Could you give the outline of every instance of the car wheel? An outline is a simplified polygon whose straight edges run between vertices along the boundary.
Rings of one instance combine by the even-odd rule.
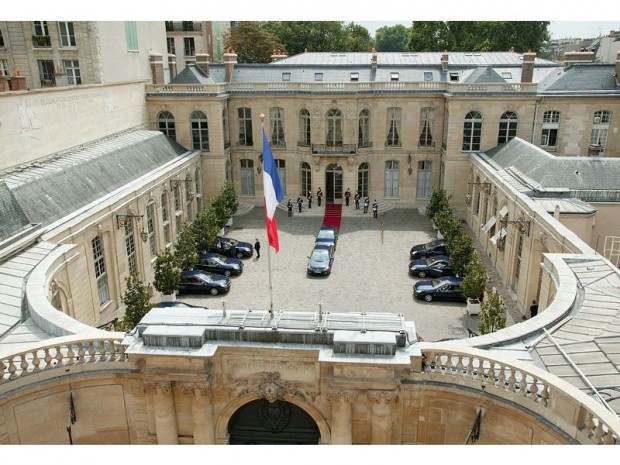
[[[419,273],[418,271],[418,275],[421,279],[422,278],[426,277],[426,272],[422,271],[420,271]]]
[[[241,259],[243,258],[243,253],[241,252],[237,252],[236,254],[236,258]]]
[[[433,300],[433,296],[430,294],[428,294],[424,296],[424,300],[427,302],[431,302]]]
[[[217,295],[218,295],[219,292],[217,288],[211,288],[210,290],[210,294],[214,296]]]
[[[225,270],[224,273],[224,275],[228,277],[231,276],[231,271],[229,270]]]

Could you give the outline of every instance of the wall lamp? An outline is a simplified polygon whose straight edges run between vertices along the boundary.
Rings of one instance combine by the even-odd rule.
[[[500,220],[500,224],[505,228],[509,224],[514,224],[520,234],[527,236],[529,236],[530,228],[531,221],[527,220],[520,219],[512,221],[507,220],[507,218],[505,217]]]

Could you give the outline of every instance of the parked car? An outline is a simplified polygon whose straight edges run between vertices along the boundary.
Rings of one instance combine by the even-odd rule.
[[[332,244],[335,250],[337,244],[338,236],[338,231],[336,227],[328,227],[324,226],[319,229],[319,231],[316,236],[315,243],[316,245],[323,244]]]
[[[441,277],[430,280],[425,280],[417,282],[413,287],[413,295],[415,298],[429,302],[433,300],[449,300],[453,301],[466,302],[466,298],[460,286],[463,278],[455,277]]]
[[[159,302],[153,305],[153,308],[176,307],[179,308],[205,308],[207,307],[203,307],[189,304],[184,302],[178,301],[174,300],[176,301],[169,301]]]
[[[230,257],[235,257],[238,259],[251,257],[253,255],[254,247],[251,243],[246,242],[242,242],[232,238],[222,237],[218,236],[213,244],[209,247],[208,252],[221,254]]]
[[[225,276],[238,275],[242,273],[244,266],[243,262],[236,258],[228,257],[215,253],[204,253],[199,256],[199,263],[194,266],[194,269],[225,275]]]
[[[324,246],[316,244],[308,258],[307,273],[313,275],[330,275],[333,261],[333,247],[330,245]]]
[[[410,253],[410,259],[412,260],[425,258],[436,255],[447,255],[447,246],[445,240],[435,240],[425,244],[421,244],[415,245],[411,248]]]
[[[431,277],[452,276],[455,274],[450,265],[450,260],[448,256],[444,255],[439,255],[426,258],[427,259],[414,260],[409,263],[409,274],[423,278],[428,276]]]
[[[181,272],[178,294],[189,293],[209,293],[212,295],[217,295],[221,293],[225,293],[229,291],[231,284],[230,278],[222,275],[195,270],[185,271]]]

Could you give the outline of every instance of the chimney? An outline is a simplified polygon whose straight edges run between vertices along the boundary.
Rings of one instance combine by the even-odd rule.
[[[237,62],[237,55],[233,49],[228,49],[226,53],[223,54],[223,59],[225,66],[225,82],[232,82],[232,77],[234,66]]]
[[[152,83],[156,85],[164,84],[163,61],[162,54],[156,53],[150,53],[149,57],[152,75]]]
[[[177,74],[177,70],[176,57],[174,54],[168,54],[168,58],[170,75],[170,80],[174,79],[175,78]]]
[[[620,85],[620,51],[617,52],[615,71],[616,83],[619,87]]]
[[[575,63],[591,63],[594,61],[595,53],[593,52],[583,52],[574,51],[570,52],[566,52],[564,56],[564,68],[568,68],[571,65]]]
[[[511,47],[509,50],[510,53],[514,53],[515,50],[514,47]]]
[[[271,58],[272,62],[276,62],[283,59],[287,58],[287,54],[282,51],[278,49],[279,50],[274,50],[272,56],[271,54]]]
[[[26,77],[21,75],[20,71],[14,68],[13,75],[10,80],[10,90],[12,91],[27,90],[27,84]]]
[[[195,54],[196,60],[196,67],[200,69],[206,76],[209,76],[209,54],[201,51],[201,52]]]
[[[446,73],[448,69],[449,57],[448,51],[447,50],[442,53],[441,60],[442,71]]]
[[[378,63],[377,56],[377,52],[375,48],[373,47],[371,51],[371,66],[372,70],[376,70],[377,68]]]
[[[533,83],[533,75],[536,53],[529,51],[523,54],[522,60],[521,83]]]

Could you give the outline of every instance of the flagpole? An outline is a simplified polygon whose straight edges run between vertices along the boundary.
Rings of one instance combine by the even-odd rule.
[[[267,247],[268,269],[269,295],[269,310],[270,318],[273,318],[273,288],[272,283],[271,260],[271,256],[270,251],[271,247],[268,242]],[[261,120],[261,133],[264,133],[264,124],[265,116],[262,112],[259,116]],[[266,209],[266,204],[265,207]]]

